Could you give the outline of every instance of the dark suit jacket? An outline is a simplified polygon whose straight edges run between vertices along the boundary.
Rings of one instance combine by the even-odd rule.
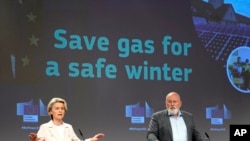
[[[147,141],[173,141],[173,138],[171,125],[168,113],[166,109],[161,111],[160,111],[153,114],[151,119],[149,125],[147,133]],[[192,114],[189,113],[181,110],[182,116],[186,125],[188,138],[188,141],[202,141],[203,139],[201,135],[197,129],[196,130],[195,124],[193,119]]]

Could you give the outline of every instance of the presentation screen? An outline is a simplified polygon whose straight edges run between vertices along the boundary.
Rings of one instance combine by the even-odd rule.
[[[250,72],[250,13],[249,9],[250,1],[222,0],[128,0],[23,0],[2,0],[0,6],[1,11],[0,34],[0,92],[1,114],[0,118],[1,126],[1,139],[10,141],[14,140],[27,141],[29,132],[37,132],[40,125],[50,120],[47,110],[47,104],[53,97],[60,97],[66,99],[68,106],[68,110],[65,115],[64,122],[71,124],[79,138],[88,138],[99,132],[104,133],[105,137],[101,141],[146,141],[147,129],[152,113],[165,109],[165,97],[168,92],[175,91],[181,95],[182,101],[181,109],[192,113],[197,127],[202,135],[208,134],[212,141],[229,141],[229,128],[231,124],[249,124],[250,114],[247,110],[250,106],[250,88],[249,84]],[[79,129],[83,132],[83,136],[79,134]]]

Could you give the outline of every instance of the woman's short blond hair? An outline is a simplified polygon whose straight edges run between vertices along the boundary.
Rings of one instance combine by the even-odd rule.
[[[52,108],[53,104],[59,102],[59,103],[63,103],[65,110],[66,112],[68,110],[67,106],[67,102],[62,98],[56,97],[54,98],[52,98],[48,104],[47,107],[47,112],[50,112]]]

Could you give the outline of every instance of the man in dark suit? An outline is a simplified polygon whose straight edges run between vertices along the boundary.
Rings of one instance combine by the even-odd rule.
[[[180,96],[177,92],[171,92],[167,94],[165,103],[166,105],[166,109],[161,111],[159,111],[153,114],[149,124],[147,135],[147,141],[203,141],[204,139],[196,128],[192,115],[192,114],[185,111],[180,110],[182,103]]]

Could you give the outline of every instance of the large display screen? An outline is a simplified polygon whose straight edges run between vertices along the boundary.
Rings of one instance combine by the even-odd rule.
[[[29,132],[37,132],[41,124],[50,121],[47,111],[47,104],[52,97],[62,97],[68,102],[68,109],[64,121],[72,125],[80,139],[79,128],[83,133],[84,138],[90,137],[97,133],[101,132],[105,134],[103,141],[145,141],[148,124],[152,114],[157,111],[165,109],[165,97],[168,92],[175,91],[181,95],[183,104],[181,108],[193,114],[197,127],[203,135],[207,133],[212,141],[229,141],[229,125],[234,124],[249,124],[250,115],[248,111],[250,96],[249,75],[250,65],[250,13],[249,9],[250,1],[224,0],[130,0],[24,0],[2,0],[0,6],[1,11],[0,34],[0,94],[1,111],[0,122],[1,139],[27,141]]]

